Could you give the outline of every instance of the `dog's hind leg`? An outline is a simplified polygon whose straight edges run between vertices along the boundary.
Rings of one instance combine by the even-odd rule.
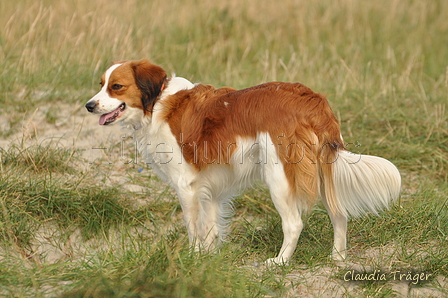
[[[298,240],[302,231],[304,225],[299,210],[289,197],[285,197],[278,193],[273,193],[271,190],[271,195],[275,206],[281,217],[282,223],[283,237],[284,235],[282,246],[279,253],[277,257],[266,260],[268,264],[272,263],[277,264],[287,264],[289,260],[293,254],[296,248]]]
[[[347,216],[337,211],[333,211],[329,208],[328,203],[325,196],[323,194],[322,200],[328,212],[329,216],[333,226],[334,234],[334,244],[332,252],[332,258],[336,261],[343,261],[346,257],[346,245],[347,223]]]
[[[267,134],[261,134],[258,142],[261,148],[259,157],[263,162],[262,177],[269,189],[271,197],[276,209],[281,217],[283,234],[283,243],[277,257],[268,259],[265,264],[287,264],[294,252],[299,238],[303,228],[303,222],[301,218],[301,211],[296,197],[292,193],[288,180],[286,176],[284,167],[277,154],[276,148],[268,145],[274,143]]]
[[[291,194],[289,185],[284,173],[282,163],[274,165],[265,171],[265,180],[269,188],[272,200],[282,220],[283,240],[282,246],[277,257],[269,259],[265,262],[268,264],[287,264],[296,249],[297,243],[303,228],[303,222],[301,218],[301,212],[297,203],[297,199]]]

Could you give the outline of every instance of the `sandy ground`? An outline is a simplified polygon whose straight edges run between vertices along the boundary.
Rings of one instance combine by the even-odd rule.
[[[4,139],[0,139],[0,147],[7,148],[12,142],[18,144],[24,141],[28,145],[42,144],[55,141],[58,145],[78,150],[86,161],[79,165],[81,171],[87,171],[92,168],[92,163],[102,162],[109,165],[114,165],[108,181],[112,183],[123,183],[127,181],[122,175],[124,166],[132,159],[133,151],[133,141],[130,133],[124,130],[118,125],[103,127],[98,126],[98,117],[88,114],[83,107],[64,106],[58,104],[59,113],[56,118],[56,122],[52,124],[47,122],[45,116],[49,107],[42,107],[32,113],[24,116],[21,127],[16,132]],[[287,275],[289,289],[285,297],[337,297],[348,296],[356,297],[362,295],[362,289],[356,281],[345,281],[334,276],[341,268],[348,271],[364,269],[369,272],[377,270],[390,274],[398,261],[393,247],[383,247],[366,251],[356,257],[366,260],[364,264],[353,264],[349,262],[311,269],[307,268],[292,271]],[[111,232],[111,238],[108,242],[100,243],[91,241],[83,242],[80,233],[76,232],[69,236],[67,241],[63,243],[55,243],[54,236],[57,231],[54,227],[48,226],[40,230],[37,234],[33,250],[41,263],[56,263],[68,258],[84,257],[94,252],[99,248],[106,249],[107,245],[112,245],[115,237],[119,243],[120,236]],[[411,282],[395,280],[389,275],[387,284],[395,291],[398,297],[448,297],[441,291],[436,289],[448,289],[448,280],[442,276],[436,277],[432,284],[427,284],[423,287],[413,286]],[[4,130],[8,128],[9,123],[6,117],[0,117],[0,129]],[[144,191],[140,186],[126,183],[126,187],[132,191]],[[379,268],[376,264],[388,264],[383,268]],[[254,267],[249,270],[262,270],[262,267]],[[166,185],[162,185],[160,189],[165,189]],[[148,202],[137,202],[142,205]]]
[[[81,152],[83,157],[89,162],[93,162],[97,159],[105,157],[105,150],[99,148],[109,148],[129,138],[130,134],[125,131],[118,125],[100,127],[98,124],[98,117],[91,115],[81,106],[74,109],[70,106],[57,105],[60,112],[55,123],[49,123],[46,119],[46,114],[50,107],[42,107],[29,114],[24,115],[21,125],[16,126],[13,134],[4,139],[0,139],[0,147],[7,148],[12,142],[18,144],[25,140],[27,145],[44,144],[51,142],[69,148],[74,147]],[[0,128],[10,127],[6,117],[0,120]]]

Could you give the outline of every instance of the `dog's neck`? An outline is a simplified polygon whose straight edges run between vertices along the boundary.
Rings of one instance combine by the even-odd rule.
[[[192,89],[195,85],[186,79],[181,77],[176,77],[174,74],[173,77],[168,80],[164,85],[164,88],[161,94],[160,99],[161,100],[170,95],[177,93],[178,91]]]
[[[129,128],[134,131],[138,131],[143,127],[153,122],[152,120],[157,117],[157,113],[163,100],[169,96],[174,94],[182,90],[192,89],[195,85],[186,79],[181,77],[176,77],[174,74],[173,77],[169,79],[163,84],[161,92],[159,98],[153,108],[153,110],[150,116],[142,116],[141,120],[136,123],[122,123],[122,125]]]

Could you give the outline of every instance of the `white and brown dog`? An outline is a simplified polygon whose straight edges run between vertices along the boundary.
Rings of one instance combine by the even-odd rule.
[[[399,196],[401,181],[400,173],[394,165],[385,159],[373,156],[354,154],[346,151],[340,132],[340,127],[325,97],[298,83],[272,82],[241,90],[226,87],[217,89],[209,85],[194,84],[180,77],[167,78],[165,71],[147,60],[115,62],[101,78],[102,89],[86,105],[88,112],[100,114],[99,125],[109,125],[119,122],[133,129],[139,151],[160,177],[170,183],[177,193],[182,207],[190,241],[198,249],[211,249],[223,237],[233,196],[257,180],[263,181],[268,187],[275,206],[281,217],[284,238],[278,257],[269,259],[267,263],[286,263],[292,256],[303,227],[302,214],[308,211],[317,198],[321,198],[329,214],[334,230],[333,258],[337,260],[345,259],[346,253],[347,216],[358,216],[368,212],[376,214]]]

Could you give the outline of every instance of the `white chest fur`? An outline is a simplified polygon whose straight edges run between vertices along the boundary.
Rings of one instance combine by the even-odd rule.
[[[164,99],[168,96],[174,94],[181,90],[190,89],[195,86],[185,78],[175,77],[170,80],[169,86],[163,92],[159,101],[155,104],[152,117],[143,119],[140,128],[134,132],[134,138],[139,154],[146,164],[150,165],[160,178],[170,183],[173,188],[179,193],[181,187],[185,184],[189,184],[195,175],[193,167],[186,162],[183,158],[181,149],[167,122],[160,118],[161,107]]]

